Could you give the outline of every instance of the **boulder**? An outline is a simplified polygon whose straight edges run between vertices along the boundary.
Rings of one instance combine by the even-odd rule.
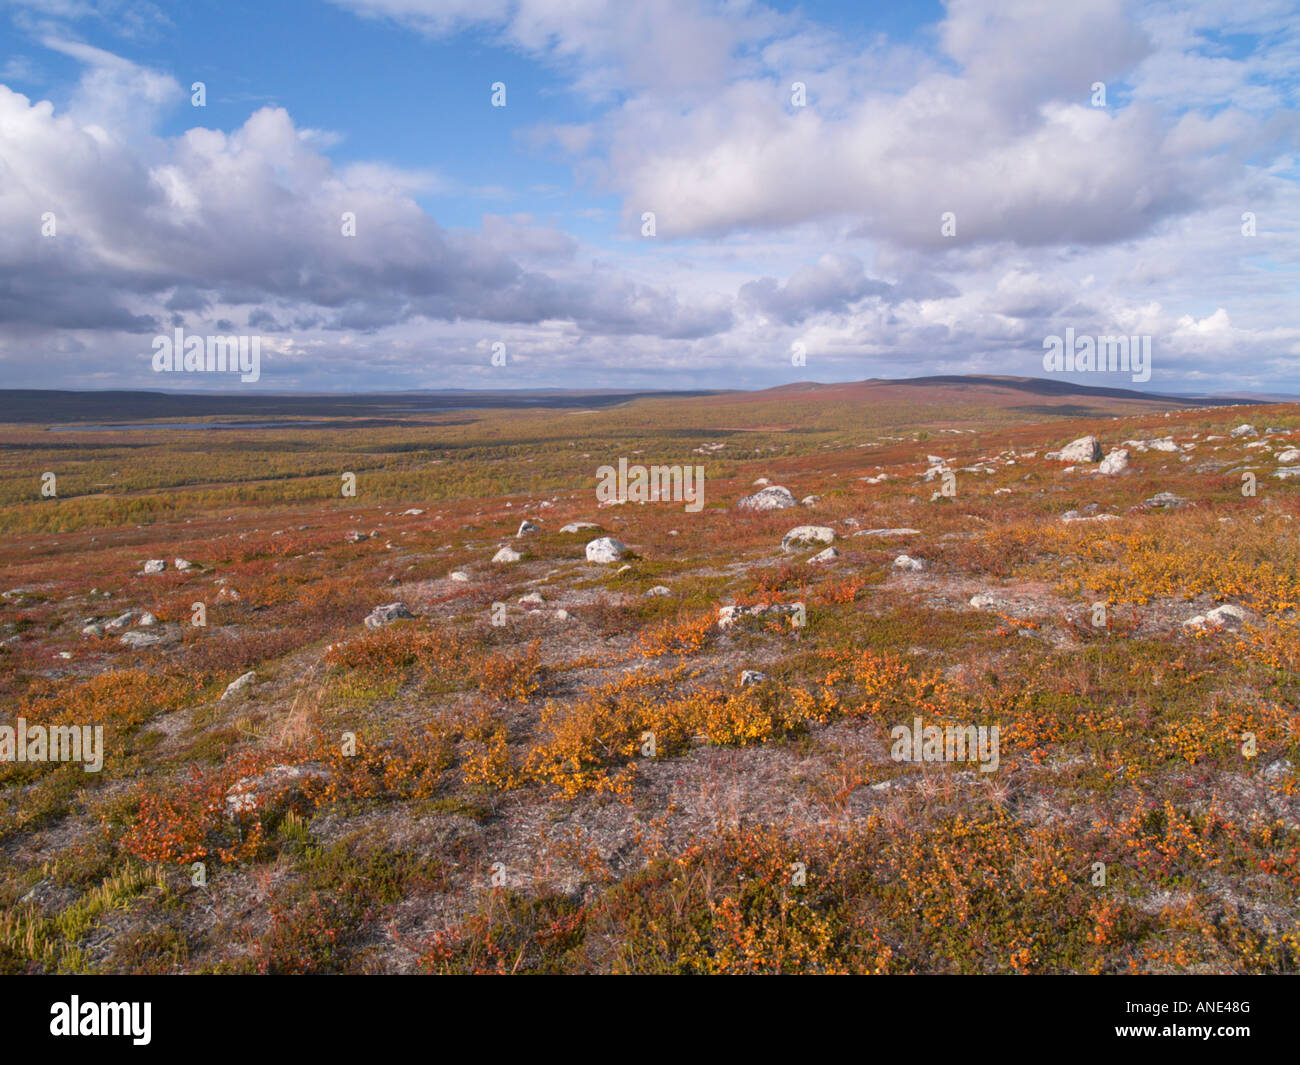
[[[586,546],[585,551],[586,559],[591,562],[606,564],[620,561],[629,554],[629,550],[623,543],[611,537],[602,537],[589,542]]]
[[[1116,449],[1107,454],[1096,469],[1098,473],[1104,475],[1119,474],[1129,467],[1129,452],[1124,449]]]
[[[137,630],[128,632],[121,636],[119,642],[132,649],[141,649],[158,645],[163,643],[163,636],[153,633],[142,632]]]
[[[762,489],[758,492],[742,498],[736,505],[737,509],[756,512],[762,512],[793,507],[797,505],[797,501],[789,489],[779,485],[772,485]]]
[[[156,574],[164,572],[167,567],[167,562],[163,559],[154,559],[145,561],[143,568],[143,574]]]
[[[924,561],[903,554],[895,558],[893,564],[893,568],[903,571],[916,572],[922,571],[925,567]]]
[[[1056,457],[1059,461],[1073,464],[1099,462],[1102,458],[1102,448],[1099,440],[1094,436],[1089,435],[1075,440],[1056,453]]]
[[[521,553],[507,546],[502,546],[493,557],[491,561],[494,563],[511,563],[519,561],[523,558]]]
[[[835,534],[833,530],[824,526],[802,525],[791,529],[782,539],[781,543],[782,549],[788,551],[797,550],[801,547],[810,544],[818,543],[829,544],[834,542]]]
[[[836,548],[832,547],[827,548],[808,559],[808,564],[822,564],[832,562],[839,558],[840,554]]]

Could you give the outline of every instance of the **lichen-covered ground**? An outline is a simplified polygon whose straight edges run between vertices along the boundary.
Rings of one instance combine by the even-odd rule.
[[[1295,972],[1300,966],[1299,480],[1277,472],[1300,464],[1300,407],[1069,411],[726,403],[654,399],[603,412],[462,412],[383,429],[77,433],[0,426],[1,723],[103,725],[105,765],[0,762],[0,972],[624,971],[629,972]],[[705,507],[694,514],[678,502],[597,506],[595,468],[618,461],[705,466]],[[999,766],[893,760],[890,728],[924,722],[1000,728]],[[1111,476],[1046,456],[1084,433],[1129,452],[1129,468]],[[813,502],[762,514],[735,507],[761,477]],[[810,565],[823,544],[782,551],[782,535],[800,524],[831,528],[838,558]],[[607,534],[631,550],[624,562],[586,562],[584,545]],[[411,615],[371,630],[362,622],[375,606],[400,601]],[[720,628],[720,607],[764,607]],[[57,474],[57,498],[39,498],[42,473]],[[504,544],[522,553],[518,562],[491,562]]]

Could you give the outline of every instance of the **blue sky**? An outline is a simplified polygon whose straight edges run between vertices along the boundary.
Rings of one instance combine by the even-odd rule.
[[[0,1],[0,379],[10,387],[373,390],[452,387],[725,387],[969,372],[1044,376],[1044,340],[1065,332],[1152,336],[1151,390],[1300,390],[1300,198],[1297,187],[1299,20],[1294,2],[952,0],[949,4],[771,3],[725,0],[360,0],[155,4],[142,0]],[[180,327],[193,334],[260,335],[264,370],[255,385],[206,374],[160,377],[150,363],[152,339]],[[1079,373],[1083,382],[1123,387],[1132,375]],[[206,107],[190,106],[192,82],[206,83]],[[506,107],[491,107],[492,83],[506,84]],[[356,237],[339,232],[344,211],[357,216]],[[806,107],[794,103],[793,83],[806,85]]]

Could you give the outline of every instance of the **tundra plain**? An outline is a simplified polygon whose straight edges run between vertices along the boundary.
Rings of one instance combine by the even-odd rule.
[[[1080,389],[1044,393],[1016,380],[951,381],[876,383],[509,409],[369,411],[252,414],[256,428],[81,430],[16,419],[0,426],[0,726],[103,726],[103,763],[0,761],[0,972],[430,972],[1293,973],[1300,969],[1300,548],[1300,405],[1195,405]],[[704,467],[704,503],[598,504],[597,468],[619,462]],[[919,719],[936,726],[999,728],[999,765],[894,759],[891,730]],[[1050,456],[1085,435],[1096,437],[1104,462]],[[746,510],[739,500],[780,485],[794,505]],[[607,536],[623,547],[614,562],[588,561],[586,545]],[[830,540],[788,540],[799,525],[830,532]]]

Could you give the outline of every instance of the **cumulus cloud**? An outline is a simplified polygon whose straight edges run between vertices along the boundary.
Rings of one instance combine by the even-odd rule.
[[[20,6],[29,40],[81,64],[81,78],[50,104],[0,87],[0,353],[9,381],[39,383],[50,364],[82,368],[80,382],[154,384],[88,366],[106,350],[136,358],[149,334],[178,326],[248,328],[268,336],[265,380],[284,387],[501,387],[486,356],[495,341],[509,345],[511,385],[655,386],[760,385],[788,381],[791,342],[809,351],[804,376],[824,379],[957,372],[1039,373],[1045,334],[1121,332],[1155,337],[1153,387],[1261,387],[1260,376],[1293,376],[1300,332],[1292,323],[1300,229],[1293,151],[1300,129],[1290,84],[1300,47],[1280,0],[1166,2],[950,0],[937,24],[907,41],[820,26],[802,9],[782,13],[752,0],[333,0],[358,15],[436,38],[461,33],[533,58],[581,97],[578,120],[511,130],[519,149],[573,164],[574,185],[532,198],[501,188],[530,210],[496,210],[451,227],[430,213],[429,200],[478,203],[464,176],[381,158],[336,163],[331,153],[357,131],[304,128],[289,107],[264,107],[222,129],[196,127],[162,137],[188,97],[177,79],[83,42],[67,27],[104,23],[109,5],[93,0],[60,0],[38,19],[35,5]],[[657,239],[639,239],[641,212],[656,212]],[[794,106],[792,81],[806,83],[808,107]],[[1092,83],[1106,83],[1106,107],[1092,107]],[[57,219],[57,237],[41,235],[46,214]],[[1243,211],[1257,219],[1255,236],[1243,234]],[[159,24],[141,4],[136,24]]]
[[[604,272],[575,283],[555,279],[523,263],[571,260],[577,243],[567,234],[524,217],[488,217],[480,230],[445,229],[418,205],[413,195],[437,185],[435,176],[372,163],[336,168],[281,108],[262,108],[231,133],[197,127],[170,141],[143,144],[118,126],[104,126],[0,87],[0,152],[9,188],[0,203],[0,308],[10,327],[108,328],[147,333],[159,329],[163,311],[203,311],[214,305],[278,303],[314,308],[327,328],[368,331],[415,317],[516,322],[570,319],[592,330],[676,337],[724,327],[730,318],[713,307],[684,305],[673,293]],[[147,104],[164,102],[176,84],[96,51],[68,47],[92,66],[84,87],[112,77],[118,107],[134,96]],[[55,235],[42,235],[41,218],[48,213],[55,219]],[[355,223],[355,236],[343,235],[347,217]]]

